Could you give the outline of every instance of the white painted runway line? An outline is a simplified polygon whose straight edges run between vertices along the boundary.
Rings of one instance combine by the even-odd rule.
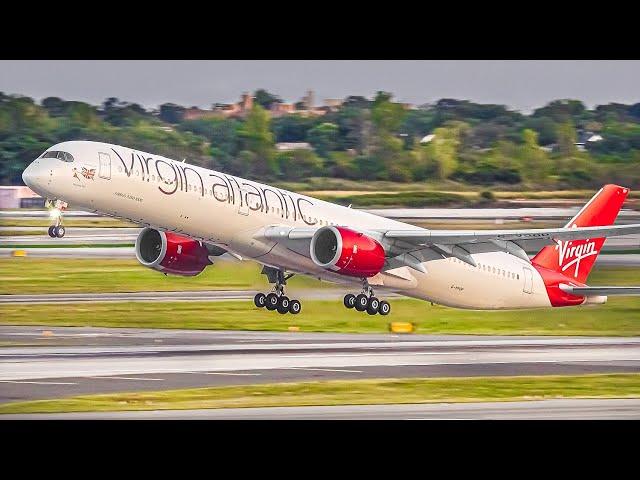
[[[14,381],[8,380],[0,380],[0,383],[19,384],[25,384],[48,385],[77,385],[77,383],[69,382],[58,382],[40,381],[36,381],[12,380]]]
[[[92,379],[117,380],[124,380],[147,381],[165,381],[165,379],[161,378],[139,377],[134,377],[112,376],[87,376],[83,378]]]
[[[336,372],[357,373],[363,373],[363,371],[359,370],[336,369],[317,368],[295,367],[291,367],[289,368],[284,368],[281,370],[292,370],[315,371]]]
[[[472,354],[478,351],[470,348],[489,347],[515,347],[513,349],[539,347],[543,348],[566,347],[580,347],[595,346],[610,347],[617,346],[640,347],[640,338],[578,338],[518,339],[480,340],[438,340],[393,342],[387,341],[378,342],[286,343],[257,344],[250,346],[243,344],[215,344],[150,346],[146,345],[124,346],[72,346],[50,347],[46,346],[32,347],[3,347],[0,351],[0,357],[15,356],[73,355],[128,354],[138,355],[143,353],[152,354],[164,352],[199,352],[203,354],[222,351],[232,353],[236,351],[242,352],[248,349],[268,351],[273,350],[310,350],[387,349],[432,348],[443,347],[464,349],[454,352]],[[452,352],[438,352],[428,351],[421,354],[432,355],[436,354],[449,355]],[[285,354],[281,356],[293,358],[308,354]],[[405,353],[397,350],[387,355],[395,355]],[[370,354],[355,354],[345,353],[340,355],[345,356]],[[315,355],[325,356],[325,354],[316,353]],[[385,355],[381,351],[378,355]]]
[[[260,376],[263,374],[259,373],[245,373],[223,372],[197,372],[193,371],[195,372],[179,372],[182,373],[186,374],[207,375],[213,375],[234,376]]]
[[[640,362],[640,347],[619,348],[612,346],[592,348],[536,348],[533,352],[525,348],[514,351],[505,352],[498,350],[477,350],[461,351],[445,356],[426,352],[366,353],[350,355],[327,353],[323,356],[313,355],[291,357],[264,353],[242,353],[177,355],[166,357],[139,357],[63,358],[0,360],[0,380],[20,380],[92,376],[137,375],[190,372],[244,372],[254,370],[263,370],[289,368],[357,369],[358,367],[424,365],[526,364],[538,363],[542,364],[580,362],[614,362],[627,361]]]

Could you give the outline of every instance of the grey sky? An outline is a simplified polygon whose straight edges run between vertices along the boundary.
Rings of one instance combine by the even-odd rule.
[[[152,107],[167,102],[208,108],[213,102],[235,102],[242,92],[265,88],[289,101],[298,101],[309,88],[316,92],[316,104],[326,98],[342,98],[350,94],[371,96],[378,90],[391,91],[398,101],[419,104],[445,98],[466,99],[483,103],[499,103],[526,112],[555,99],[572,98],[581,100],[589,106],[612,102],[633,103],[640,102],[640,61],[343,61],[265,61],[48,61],[0,61],[0,91],[31,96],[39,100],[48,96],[58,96],[68,100],[79,100],[97,104],[110,96]]]

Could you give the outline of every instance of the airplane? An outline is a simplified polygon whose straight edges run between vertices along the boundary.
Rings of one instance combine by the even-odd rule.
[[[166,274],[197,276],[218,257],[226,253],[238,259],[259,262],[273,289],[269,294],[259,293],[254,298],[255,307],[291,314],[301,313],[301,301],[285,296],[286,280],[297,274],[345,285],[344,306],[371,315],[389,315],[391,304],[375,296],[374,291],[391,292],[451,307],[479,310],[523,309],[603,304],[609,295],[640,295],[640,287],[588,286],[585,282],[607,237],[640,233],[640,224],[613,225],[630,189],[615,185],[604,185],[563,228],[503,230],[430,230],[356,210],[246,179],[118,145],[88,141],[67,141],[50,147],[24,170],[22,177],[26,185],[48,200],[47,204],[59,213],[49,229],[50,237],[64,237],[63,212],[69,205],[104,215],[124,219],[144,226],[135,242],[135,254],[140,264]],[[541,249],[532,259],[525,249]]]

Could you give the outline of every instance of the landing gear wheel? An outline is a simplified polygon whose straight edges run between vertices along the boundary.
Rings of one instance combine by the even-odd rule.
[[[385,316],[389,314],[391,309],[390,304],[386,301],[381,301],[379,305],[379,309],[378,310],[381,315]]]
[[[274,293],[269,293],[266,297],[266,303],[265,305],[268,310],[273,310],[277,309],[278,305],[278,296]]]
[[[289,312],[293,314],[298,314],[301,310],[301,302],[298,300],[296,300],[295,299],[290,301],[289,306]]]
[[[346,294],[343,301],[345,307],[350,309],[355,307],[356,301],[356,296],[352,294]]]
[[[367,310],[366,310],[369,315],[374,315],[378,313],[380,302],[376,297],[370,297],[368,301]]]
[[[65,229],[62,225],[58,225],[60,226],[54,227],[53,232],[57,238],[61,238],[64,237],[65,233]]]
[[[256,307],[261,308],[265,307],[266,303],[266,295],[262,293],[259,293],[255,295],[254,299],[254,303]]]
[[[361,312],[366,310],[368,305],[368,297],[364,294],[360,294],[356,297],[355,308],[356,310]]]
[[[288,313],[290,305],[290,301],[288,297],[281,295],[283,296],[279,297],[277,306],[277,310],[280,314],[284,314]]]
[[[55,226],[50,226],[48,229],[48,234],[51,238],[55,238],[55,236],[54,232]]]

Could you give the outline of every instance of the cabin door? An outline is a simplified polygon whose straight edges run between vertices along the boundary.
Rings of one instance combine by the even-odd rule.
[[[105,179],[109,180],[111,177],[111,160],[109,154],[105,153],[99,153],[99,177]]]
[[[524,292],[529,294],[533,293],[533,277],[531,269],[524,267],[523,266],[524,276],[524,281],[523,290]]]

